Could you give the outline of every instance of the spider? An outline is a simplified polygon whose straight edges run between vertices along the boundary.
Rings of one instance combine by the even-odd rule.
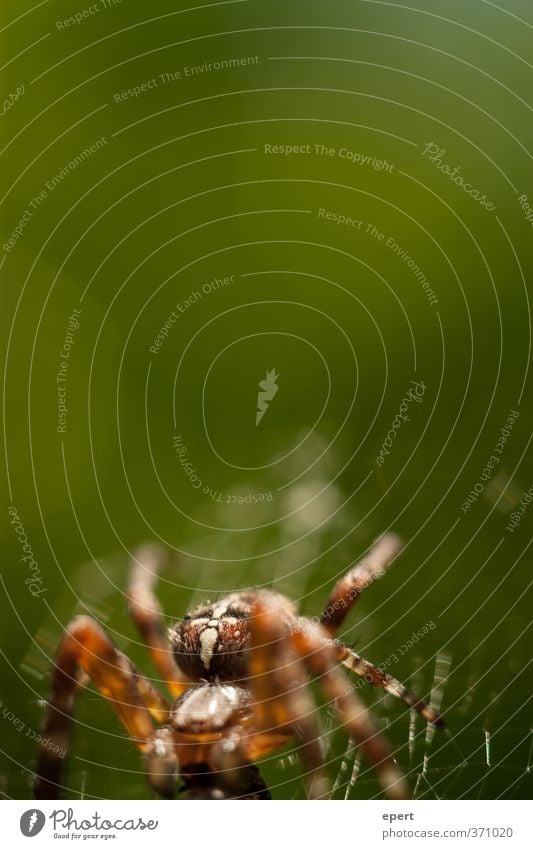
[[[327,699],[333,702],[341,721],[373,768],[385,793],[392,799],[408,799],[408,785],[374,719],[340,669],[341,665],[398,698],[436,726],[445,727],[441,716],[397,681],[338,640],[335,634],[365,587],[384,572],[401,550],[401,542],[390,532],[376,541],[364,558],[336,583],[320,619],[299,617],[293,603],[277,592],[261,589],[233,593],[213,603],[202,603],[165,633],[162,612],[152,588],[162,559],[161,549],[146,545],[134,552],[127,595],[131,614],[149,649],[153,661],[174,700],[171,704],[114,644],[95,620],[83,614],[70,621],[59,645],[52,678],[52,697],[46,709],[33,789],[37,798],[58,798],[62,787],[62,763],[67,747],[76,693],[89,679],[110,703],[143,756],[148,783],[161,797],[174,797],[181,773],[181,798],[223,799],[228,798],[267,799],[271,796],[254,763],[291,740],[297,743],[310,798],[328,798],[328,788],[320,739],[314,719],[315,708],[307,685],[309,675],[315,676]]]

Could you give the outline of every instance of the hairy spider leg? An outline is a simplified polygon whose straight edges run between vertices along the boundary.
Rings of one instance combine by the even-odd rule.
[[[391,564],[402,548],[400,538],[389,532],[377,540],[366,556],[337,583],[327,603],[321,618],[321,625],[333,636],[365,587],[381,575]],[[370,683],[379,686],[418,712],[428,721],[439,727],[446,727],[440,715],[426,704],[400,682],[360,656],[354,651],[341,643],[335,643],[335,651],[338,659],[345,666]]]
[[[157,737],[150,713],[161,721],[168,719],[169,705],[115,645],[96,621],[87,616],[77,616],[69,623],[60,642],[52,677],[52,695],[44,718],[42,738],[35,773],[34,793],[37,798],[60,798],[63,759],[68,748],[75,698],[80,687],[89,679],[94,682],[99,691],[110,703],[135,743],[146,756],[148,776],[159,793],[160,778],[152,775],[151,761],[155,755],[161,760],[162,745],[154,746]],[[173,767],[176,767],[173,749],[166,759],[174,758]]]
[[[161,675],[169,691],[174,697],[178,697],[190,686],[190,682],[178,667],[172,651],[164,624],[162,611],[153,589],[164,554],[160,547],[147,545],[139,548],[135,551],[131,562],[129,583],[127,591],[130,613],[149,650],[153,663]]]
[[[334,648],[323,628],[308,621],[308,626],[293,630],[291,637],[293,644],[309,670],[319,676],[318,683],[328,698],[332,700],[349,734],[358,742],[367,761],[374,767],[382,787],[391,799],[409,799],[407,782],[402,772],[394,761],[389,746],[379,731],[369,711],[350,686],[348,680],[336,665],[337,660]]]
[[[365,588],[384,573],[401,550],[402,544],[398,536],[392,533],[387,533],[378,539],[363,558],[337,582],[325,606],[321,619],[321,624],[328,632],[330,636],[334,636],[338,629]]]
[[[370,662],[360,656],[354,651],[341,643],[333,645],[338,660],[346,667],[368,682],[380,687],[403,702],[408,706],[418,712],[423,718],[437,727],[445,728],[446,724],[440,715],[395,678],[387,674]]]
[[[327,778],[325,773],[319,731],[315,720],[316,706],[309,693],[307,675],[299,657],[291,644],[290,633],[297,625],[293,605],[287,602],[280,607],[281,596],[263,591],[254,604],[250,620],[252,639],[249,667],[249,685],[252,693],[256,723],[260,738],[255,740],[255,745],[260,747],[262,742],[269,741],[278,728],[285,729],[288,737],[294,737],[300,745],[299,753],[306,773],[305,778],[310,798],[320,798],[327,795]]]

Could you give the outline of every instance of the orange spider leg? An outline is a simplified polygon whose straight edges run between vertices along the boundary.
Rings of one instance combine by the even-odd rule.
[[[155,546],[145,545],[136,550],[133,556],[127,593],[131,615],[149,649],[153,662],[173,696],[178,698],[191,683],[179,668],[174,657],[163,621],[162,611],[153,589],[163,554],[162,550]]]
[[[52,696],[44,719],[42,737],[36,768],[34,791],[37,798],[58,798],[61,787],[63,759],[68,748],[75,698],[79,689],[88,679],[92,680],[100,692],[109,702],[133,740],[146,757],[146,767],[152,784],[160,793],[167,786],[170,773],[175,774],[176,763],[173,749],[165,745],[164,732],[155,732],[150,712],[163,721],[168,718],[169,705],[137,670],[125,655],[117,648],[96,621],[86,616],[78,616],[72,620],[66,629],[58,649],[52,680]],[[161,772],[162,763],[166,769]]]
[[[377,578],[381,576],[390,565],[401,550],[402,546],[400,539],[394,533],[387,533],[376,541],[364,558],[337,582],[325,606],[321,619],[321,624],[331,637],[335,635],[338,629],[365,588]]]
[[[328,698],[333,701],[348,732],[360,745],[365,758],[375,769],[382,787],[391,799],[408,799],[409,795],[407,784],[403,774],[394,761],[388,744],[377,728],[370,712],[349,685],[348,681],[336,665],[336,656],[334,648],[322,627],[307,622],[302,627],[293,631],[291,638],[294,646],[310,671],[320,676],[318,682]]]
[[[293,605],[281,596],[274,593],[264,592],[259,594],[253,607],[250,622],[252,645],[250,652],[249,683],[252,695],[256,725],[259,734],[253,738],[254,758],[265,744],[271,749],[293,736],[300,744],[299,752],[306,772],[305,778],[310,798],[320,798],[327,795],[327,778],[325,773],[319,732],[315,719],[316,707],[308,690],[308,679],[301,661],[291,645],[289,636],[296,623]]]

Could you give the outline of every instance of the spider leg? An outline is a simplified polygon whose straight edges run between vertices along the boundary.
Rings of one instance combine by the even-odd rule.
[[[352,650],[338,642],[334,647],[336,656],[342,664],[368,682],[378,686],[402,701],[411,708],[417,711],[422,717],[436,726],[442,728],[446,727],[445,723],[439,713],[435,711],[398,680],[387,674],[370,662],[360,656]]]
[[[282,597],[272,593],[261,593],[254,604],[249,622],[253,645],[250,650],[249,683],[252,695],[258,732],[247,744],[248,753],[253,760],[294,736],[300,744],[300,754],[306,774],[306,781],[310,797],[317,798],[327,795],[327,779],[325,774],[319,732],[315,719],[316,706],[309,693],[307,676],[304,668],[290,641],[290,634],[296,623],[292,606]]]
[[[129,583],[127,591],[130,613],[149,649],[152,660],[173,696],[178,698],[190,684],[178,667],[171,649],[163,621],[162,611],[153,589],[163,554],[162,550],[155,546],[146,545],[141,547],[134,552],[131,565]]]
[[[350,735],[359,742],[363,753],[369,763],[374,766],[382,787],[391,799],[409,799],[408,787],[403,774],[394,761],[388,744],[377,728],[368,709],[348,684],[347,680],[336,665],[337,660],[334,648],[323,629],[307,620],[305,625],[293,631],[291,639],[296,649],[310,671],[320,676],[320,684],[326,695],[336,703],[336,707]]]
[[[382,575],[403,547],[399,538],[394,533],[387,533],[378,539],[371,548],[365,557],[337,582],[325,606],[321,619],[321,624],[328,632],[333,637],[366,586]]]
[[[92,680],[102,695],[108,700],[136,744],[145,755],[148,778],[159,793],[164,785],[160,772],[154,771],[153,765],[155,756],[161,761],[162,746],[157,744],[160,732],[154,732],[154,726],[149,714],[153,713],[161,721],[168,719],[169,705],[137,670],[129,660],[113,643],[96,621],[87,616],[77,616],[67,626],[59,647],[52,678],[52,695],[44,719],[40,749],[36,766],[34,791],[36,798],[58,798],[61,787],[63,759],[67,750],[75,698],[79,689],[88,679]],[[171,761],[171,755],[165,752],[167,761]]]

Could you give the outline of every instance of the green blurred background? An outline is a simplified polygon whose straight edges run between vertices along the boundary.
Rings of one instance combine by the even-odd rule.
[[[532,230],[518,197],[532,194],[532,9],[529,0],[425,0],[417,9],[392,2],[247,0],[196,5],[173,1],[102,3],[3,1],[2,6],[2,284],[6,487],[2,536],[1,791],[5,797],[27,798],[51,659],[62,628],[74,613],[86,610],[103,622],[122,649],[152,677],[157,677],[128,618],[124,596],[129,551],[140,541],[158,539],[173,551],[158,592],[170,621],[198,601],[233,588],[275,585],[311,614],[318,613],[333,583],[382,531],[393,527],[408,545],[388,577],[368,589],[342,631],[346,642],[441,705],[453,735],[427,740],[419,719],[413,737],[408,711],[369,689],[364,691],[420,798],[529,798],[531,791],[530,584],[532,507],[511,531],[507,528],[532,482],[529,282],[532,269]],[[80,698],[67,782],[69,797],[149,798],[138,755],[97,693],[88,691]],[[380,793],[372,770],[357,765],[330,707],[322,706],[319,714],[335,798],[368,798]],[[277,799],[305,796],[297,760],[290,749],[268,758],[261,768]],[[16,507],[39,568],[41,593],[32,597],[8,507]],[[412,402],[382,466],[376,460],[413,379],[425,385],[421,403]],[[496,207],[486,210],[423,153],[428,144]],[[280,388],[258,427],[255,422],[258,383],[274,367]],[[74,309],[80,311],[64,382],[57,384],[68,320]],[[481,478],[512,410],[520,413],[491,473]],[[65,432],[58,432],[58,385],[67,390]],[[196,476],[191,484],[174,446],[178,434]],[[414,647],[399,655],[403,643],[430,623],[434,626]],[[154,341],[173,312],[179,314],[159,348]],[[362,222],[348,227],[320,209]],[[26,212],[27,220],[13,245],[7,242]],[[229,59],[247,61],[234,67],[208,68]],[[477,485],[478,491],[467,511],[461,507]],[[429,301],[421,273],[437,299]]]

